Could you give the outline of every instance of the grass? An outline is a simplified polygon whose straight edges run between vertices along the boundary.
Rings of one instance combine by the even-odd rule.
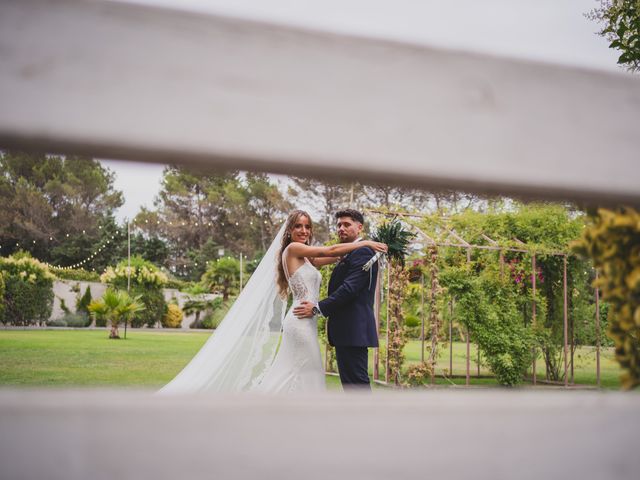
[[[106,330],[71,330],[55,331],[51,330],[31,331],[10,330],[0,332],[0,385],[45,387],[43,386],[113,386],[160,387],[176,375],[208,339],[207,332],[177,333],[129,331],[126,340],[108,340]]]
[[[128,331],[127,340],[108,340],[106,330],[0,330],[0,386],[51,387],[119,387],[158,388],[173,378],[188,362],[207,340],[210,334],[206,332]],[[576,352],[575,383],[595,385],[595,350],[591,347],[582,347]],[[612,349],[603,349],[601,357],[601,372],[602,386],[606,388],[619,388],[620,369],[614,358]],[[464,375],[466,368],[466,344],[454,342],[453,349],[453,374]],[[441,347],[437,366],[438,384],[464,384],[465,378],[448,380],[441,377],[442,369],[449,368],[449,347]],[[493,378],[473,378],[477,374],[475,346],[471,345],[471,385],[496,385]],[[405,348],[406,365],[420,361],[420,341],[410,341]],[[340,389],[339,378],[327,375],[327,385],[329,389]],[[544,363],[541,358],[538,362],[538,378],[544,379]],[[481,366],[480,375],[491,375],[485,367]],[[373,352],[370,348],[370,373],[372,373]],[[385,368],[381,365],[382,377]]]
[[[579,347],[574,356],[574,383],[578,384],[596,386],[596,356],[595,347]],[[609,389],[619,389],[621,369],[615,358],[613,348],[601,348],[601,387]],[[449,346],[441,345],[438,354],[435,384],[440,385],[465,385],[465,378],[450,378],[449,371]],[[452,373],[457,376],[466,376],[466,343],[460,342],[454,342],[452,352]],[[477,348],[473,343],[470,347],[470,385],[498,385],[494,378],[478,378],[477,359]],[[408,342],[404,349],[405,359],[405,369],[408,365],[421,362],[421,341],[413,340]],[[545,364],[543,358],[539,354],[536,367],[538,380],[545,380]],[[493,376],[481,358],[480,377]],[[373,376],[373,349],[369,351],[369,374]],[[380,379],[384,380],[384,366],[381,361],[380,368]],[[381,347],[384,348],[385,342],[381,339]],[[425,356],[429,354],[425,351]]]

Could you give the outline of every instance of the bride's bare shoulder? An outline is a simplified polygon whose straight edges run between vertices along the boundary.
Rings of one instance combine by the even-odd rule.
[[[291,242],[283,251],[283,255],[289,255],[297,257],[304,257],[304,248],[306,245],[296,242]]]

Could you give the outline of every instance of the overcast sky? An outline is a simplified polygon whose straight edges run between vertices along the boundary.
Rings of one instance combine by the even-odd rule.
[[[595,33],[600,27],[583,15],[600,4],[596,0],[296,0],[137,0],[137,2],[280,23],[360,36],[384,38],[434,46],[489,53],[496,55],[606,70],[619,70],[616,64],[617,56],[604,39]],[[142,204],[150,208],[158,190],[163,166],[146,164],[106,161],[106,165],[117,173],[116,188],[124,192],[126,203],[117,213],[117,219],[133,218]]]

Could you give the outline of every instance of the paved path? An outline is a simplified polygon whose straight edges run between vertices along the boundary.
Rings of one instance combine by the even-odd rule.
[[[138,391],[88,390],[80,391],[0,390],[0,478],[5,479],[218,479],[293,479],[298,480],[422,478],[444,480],[460,478],[487,479],[637,479],[640,471],[638,445],[640,434],[640,395],[605,392],[492,390],[437,390],[418,393],[379,392],[371,396],[332,394],[315,397],[284,397],[224,396],[162,397]]]

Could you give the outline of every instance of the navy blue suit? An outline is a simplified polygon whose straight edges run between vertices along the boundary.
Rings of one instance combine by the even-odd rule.
[[[377,261],[369,271],[362,270],[363,265],[373,257],[374,251],[368,247],[362,247],[353,251],[342,259],[334,269],[328,285],[328,297],[319,302],[318,306],[323,315],[328,318],[327,329],[329,343],[336,348],[336,354],[341,380],[344,387],[357,386],[369,387],[369,379],[367,371],[368,352],[366,347],[378,347],[378,341],[375,317],[373,309],[378,269]]]

